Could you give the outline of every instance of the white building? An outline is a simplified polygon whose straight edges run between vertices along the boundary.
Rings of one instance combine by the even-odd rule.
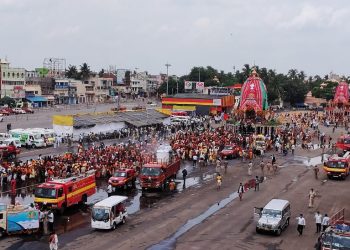
[[[146,92],[147,90],[148,75],[147,72],[138,72],[131,75],[130,86],[132,92],[136,94],[140,93],[141,92]]]
[[[25,69],[23,68],[12,68],[10,67],[10,63],[5,60],[1,59],[0,60],[0,92],[1,97],[8,96],[15,99],[20,99],[25,97],[24,84],[25,86]]]

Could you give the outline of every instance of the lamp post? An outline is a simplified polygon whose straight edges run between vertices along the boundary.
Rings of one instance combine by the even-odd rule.
[[[166,63],[165,65],[167,69],[167,88],[166,93],[168,97],[169,82],[168,68],[171,66],[169,63]]]

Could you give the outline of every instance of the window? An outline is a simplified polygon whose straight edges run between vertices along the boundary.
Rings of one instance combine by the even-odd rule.
[[[8,72],[8,79],[10,76],[10,72]]]
[[[0,220],[4,219],[3,218],[3,215],[5,214],[0,214]]]
[[[5,77],[5,72],[3,72],[3,77]]]
[[[15,73],[13,71],[12,75],[13,79],[15,77]]]
[[[17,73],[17,78],[19,78],[19,73]]]

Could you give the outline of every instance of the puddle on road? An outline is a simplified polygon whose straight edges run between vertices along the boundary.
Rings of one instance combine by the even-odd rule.
[[[235,193],[230,194],[230,196],[222,200],[208,208],[205,212],[194,218],[189,220],[174,233],[173,235],[166,239],[148,248],[150,250],[157,250],[174,249],[177,239],[187,232],[195,226],[201,223],[206,219],[224,207],[238,197],[238,195],[235,191]]]

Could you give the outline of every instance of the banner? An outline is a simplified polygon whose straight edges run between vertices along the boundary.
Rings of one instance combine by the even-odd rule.
[[[196,82],[196,89],[199,90],[204,90],[204,82]]]
[[[187,90],[191,90],[193,85],[191,81],[185,81],[184,85],[184,89]]]

